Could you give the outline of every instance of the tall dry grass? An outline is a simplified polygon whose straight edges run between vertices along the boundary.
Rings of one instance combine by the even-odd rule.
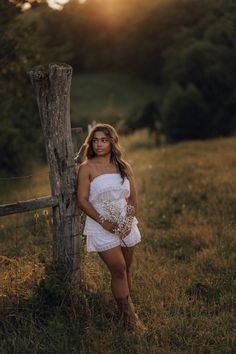
[[[236,159],[235,155],[236,139],[232,138],[203,141],[193,141],[155,148],[148,134],[144,131],[122,139],[126,157],[131,163],[135,172],[139,195],[139,226],[142,236],[142,242],[136,247],[134,261],[132,267],[132,296],[138,312],[150,330],[142,337],[125,331],[115,320],[116,306],[111,294],[109,273],[96,253],[86,253],[85,237],[81,237],[82,259],[81,271],[82,279],[80,289],[74,288],[74,300],[71,295],[69,284],[63,285],[52,270],[49,277],[45,267],[50,263],[51,247],[51,226],[50,215],[41,211],[27,216],[14,216],[1,220],[1,230],[2,264],[1,275],[3,307],[1,311],[3,338],[1,353],[102,353],[235,353],[235,317],[234,313],[235,275],[236,271],[235,262],[236,187],[235,180]],[[21,227],[16,239],[16,217]]]

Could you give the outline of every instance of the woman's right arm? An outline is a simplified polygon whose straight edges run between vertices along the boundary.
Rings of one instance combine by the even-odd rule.
[[[88,165],[86,164],[81,164],[79,167],[78,171],[77,192],[77,197],[78,207],[87,215],[97,222],[105,229],[110,232],[114,233],[114,230],[117,226],[107,220],[103,220],[100,216],[100,215],[88,200],[89,196],[90,184],[90,170]]]

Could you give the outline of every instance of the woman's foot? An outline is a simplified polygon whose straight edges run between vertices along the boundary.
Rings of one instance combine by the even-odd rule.
[[[132,302],[132,300],[129,295],[123,298],[116,298],[116,300],[118,307],[119,318],[124,320],[124,323],[127,328],[139,334],[144,334],[147,330],[147,328],[140,319],[135,311],[134,306]]]
[[[147,328],[135,312],[135,316],[134,319],[131,315],[130,317],[125,319],[126,324],[129,329],[133,331],[133,332],[142,335],[140,334],[145,334],[147,332]]]

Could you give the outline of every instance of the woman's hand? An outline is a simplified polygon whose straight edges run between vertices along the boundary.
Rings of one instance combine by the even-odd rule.
[[[122,238],[123,238],[127,236],[130,232],[132,227],[132,225],[127,225],[121,230]]]
[[[115,233],[115,231],[117,227],[117,225],[107,220],[105,220],[101,223],[100,223],[103,228],[108,231],[112,233]]]

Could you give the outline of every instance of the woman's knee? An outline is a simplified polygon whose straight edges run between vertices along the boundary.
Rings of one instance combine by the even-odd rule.
[[[120,264],[116,264],[110,269],[112,277],[119,278],[123,278],[125,277],[127,272],[127,268],[125,263],[118,263]]]

